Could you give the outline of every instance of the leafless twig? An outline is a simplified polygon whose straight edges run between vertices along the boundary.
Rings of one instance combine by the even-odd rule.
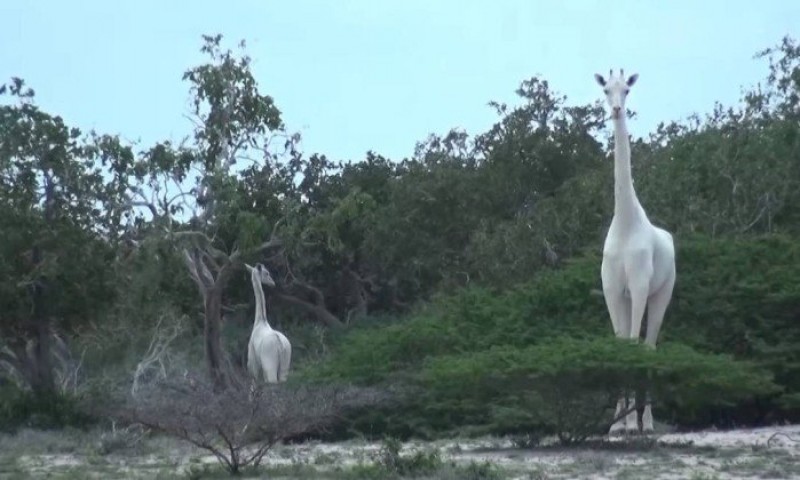
[[[771,447],[771,442],[775,439],[780,436],[786,437],[789,441],[796,443],[800,443],[800,438],[794,438],[788,434],[784,432],[777,432],[772,434],[769,438],[766,443],[767,448]]]
[[[167,371],[165,363],[169,346],[180,334],[183,330],[185,317],[180,317],[178,321],[169,326],[163,326],[165,316],[162,315],[159,319],[147,350],[142,359],[137,365],[134,373],[130,392],[133,397],[136,397],[140,389],[143,378],[151,369],[156,368],[158,378],[165,381],[167,377]]]
[[[122,407],[112,407],[112,416],[182,439],[210,452],[232,473],[238,473],[243,466],[258,466],[270,448],[283,439],[320,430],[340,418],[346,409],[377,404],[383,397],[376,391],[349,387],[270,385],[265,386],[252,395],[247,381],[233,382],[229,388],[219,391],[203,376],[187,375],[184,379],[168,380],[147,387]]]

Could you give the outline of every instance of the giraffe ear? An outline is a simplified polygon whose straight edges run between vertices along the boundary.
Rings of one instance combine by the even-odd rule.
[[[633,86],[636,81],[638,78],[638,74],[633,74],[628,78],[627,82],[626,82],[629,87]]]
[[[599,74],[595,74],[594,77],[597,82],[600,86],[605,86],[606,84],[606,82],[604,78]]]
[[[245,263],[246,264],[244,264],[248,271],[248,272],[252,273],[254,269],[253,267]]]

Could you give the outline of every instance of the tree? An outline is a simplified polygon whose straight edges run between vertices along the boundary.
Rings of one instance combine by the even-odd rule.
[[[206,360],[211,377],[218,388],[226,386],[225,357],[220,338],[222,315],[222,295],[233,269],[242,264],[242,255],[252,255],[263,250],[278,246],[280,242],[274,238],[256,245],[241,245],[226,252],[216,246],[219,229],[232,216],[236,215],[235,195],[237,182],[232,171],[239,161],[247,161],[249,154],[257,153],[267,162],[273,162],[278,155],[270,150],[275,138],[286,138],[284,149],[294,152],[295,138],[285,136],[279,110],[271,97],[258,93],[257,83],[250,70],[250,58],[246,56],[236,58],[230,50],[224,51],[220,48],[221,35],[204,37],[204,45],[201,50],[210,57],[211,62],[188,70],[183,77],[192,84],[193,100],[193,114],[195,121],[193,164],[200,170],[194,191],[196,203],[201,212],[190,221],[192,231],[179,232],[192,241],[192,247],[182,251],[190,275],[199,288],[204,300],[204,327]]]
[[[104,267],[112,257],[121,232],[119,176],[125,175],[133,158],[130,149],[122,146],[116,137],[92,135],[87,138],[77,129],[68,127],[61,118],[41,111],[34,103],[34,93],[20,78],[13,78],[10,84],[0,86],[0,94],[10,94],[12,103],[0,107],[0,272],[5,280],[0,288],[3,310],[0,314],[0,326],[5,342],[0,358],[34,393],[45,394],[56,392],[56,370],[54,364],[68,352],[58,331],[100,310],[112,300],[110,271]],[[110,181],[103,176],[111,173]]]
[[[303,160],[297,148],[300,136],[287,134],[279,110],[270,96],[261,94],[250,67],[251,58],[221,48],[222,35],[203,36],[202,52],[208,55],[210,61],[185,72],[184,77],[191,85],[194,132],[191,143],[176,146],[164,141],[145,153],[147,175],[139,177],[129,188],[131,195],[129,203],[145,208],[140,214],[150,213],[158,235],[171,239],[178,248],[186,266],[203,299],[205,350],[208,371],[218,389],[228,386],[227,356],[220,341],[224,298],[231,276],[243,263],[271,253],[272,260],[261,259],[275,268],[283,270],[277,293],[278,298],[313,312],[330,325],[341,324],[327,309],[319,290],[298,276],[293,276],[279,226],[285,224],[298,205],[305,201],[301,192],[306,184],[313,184],[315,173],[324,173],[327,164],[318,165],[314,158]],[[160,193],[155,199],[145,200],[145,191]],[[190,213],[189,221],[179,221],[182,213]],[[300,187],[296,186],[296,177],[304,175]],[[195,182],[190,189],[186,185],[191,179]],[[161,183],[169,186],[159,190]]]

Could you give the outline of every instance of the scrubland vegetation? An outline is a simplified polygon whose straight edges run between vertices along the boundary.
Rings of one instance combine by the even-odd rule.
[[[636,191],[654,223],[674,233],[679,276],[657,351],[614,339],[600,287],[600,247],[613,210],[611,140],[602,103],[574,105],[542,77],[521,81],[516,105],[492,104],[498,120],[487,132],[449,131],[420,141],[412,158],[390,159],[371,151],[362,159],[329,160],[322,152],[304,152],[300,137],[282,124],[280,102],[259,89],[244,49],[227,50],[220,35],[202,39],[207,62],[184,72],[195,130],[187,142],[132,145],[115,133],[83,132],[38,107],[33,89],[14,77],[0,89],[0,424],[7,447],[0,472],[14,478],[37,471],[19,455],[78,451],[91,460],[123,450],[141,459],[168,448],[205,448],[220,464],[181,466],[163,456],[153,471],[142,462],[112,474],[197,478],[250,471],[285,478],[381,478],[506,478],[505,466],[477,461],[454,463],[434,448],[401,455],[401,441],[495,438],[524,448],[591,445],[609,428],[619,391],[649,388],[660,429],[677,430],[763,426],[800,420],[800,45],[788,36],[753,59],[766,67],[763,83],[745,89],[740,103],[660,125],[656,131],[631,140]],[[242,376],[254,300],[243,263],[263,262],[278,284],[267,291],[269,321],[291,338],[295,355],[289,382],[251,395]],[[380,449],[347,467],[335,456],[287,465],[265,460],[296,444],[322,442],[382,442]],[[666,446],[639,439],[625,446],[658,457]],[[771,452],[779,474],[791,474],[792,454]],[[65,440],[30,440],[44,431],[59,432]],[[96,460],[96,475],[112,475],[108,461]],[[527,471],[528,478],[559,478],[560,473]],[[86,464],[63,478],[86,478]]]

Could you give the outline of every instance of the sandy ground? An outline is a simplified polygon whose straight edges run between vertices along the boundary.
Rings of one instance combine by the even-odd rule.
[[[657,436],[656,449],[637,451],[630,449],[541,449],[523,450],[510,448],[490,450],[483,446],[465,447],[453,457],[461,461],[486,460],[504,466],[510,472],[521,472],[512,478],[530,478],[529,471],[540,472],[540,478],[583,478],[595,480],[616,478],[689,479],[800,478],[800,425],[729,431],[707,431]]]
[[[504,478],[521,479],[692,479],[740,479],[744,478],[777,479],[800,478],[800,425],[728,431],[708,431],[654,436],[655,444],[643,449],[610,442],[596,448],[569,448],[547,447],[528,449],[515,448],[510,440],[499,438],[466,439],[430,442],[410,442],[404,445],[402,453],[438,450],[445,460],[461,464],[488,462],[499,467]],[[71,440],[37,437],[38,433],[29,432],[20,437],[5,436],[0,442],[0,478],[171,478],[184,475],[189,469],[215,464],[217,459],[191,447],[165,440],[163,444],[151,446],[149,453],[86,451],[92,444],[71,448]],[[306,474],[299,478],[314,478],[313,471],[323,472],[373,462],[381,444],[354,441],[336,444],[314,443],[276,446],[263,462],[273,468],[302,466]],[[26,455],[13,452],[27,442],[46,451]],[[296,478],[282,474],[280,478]]]

